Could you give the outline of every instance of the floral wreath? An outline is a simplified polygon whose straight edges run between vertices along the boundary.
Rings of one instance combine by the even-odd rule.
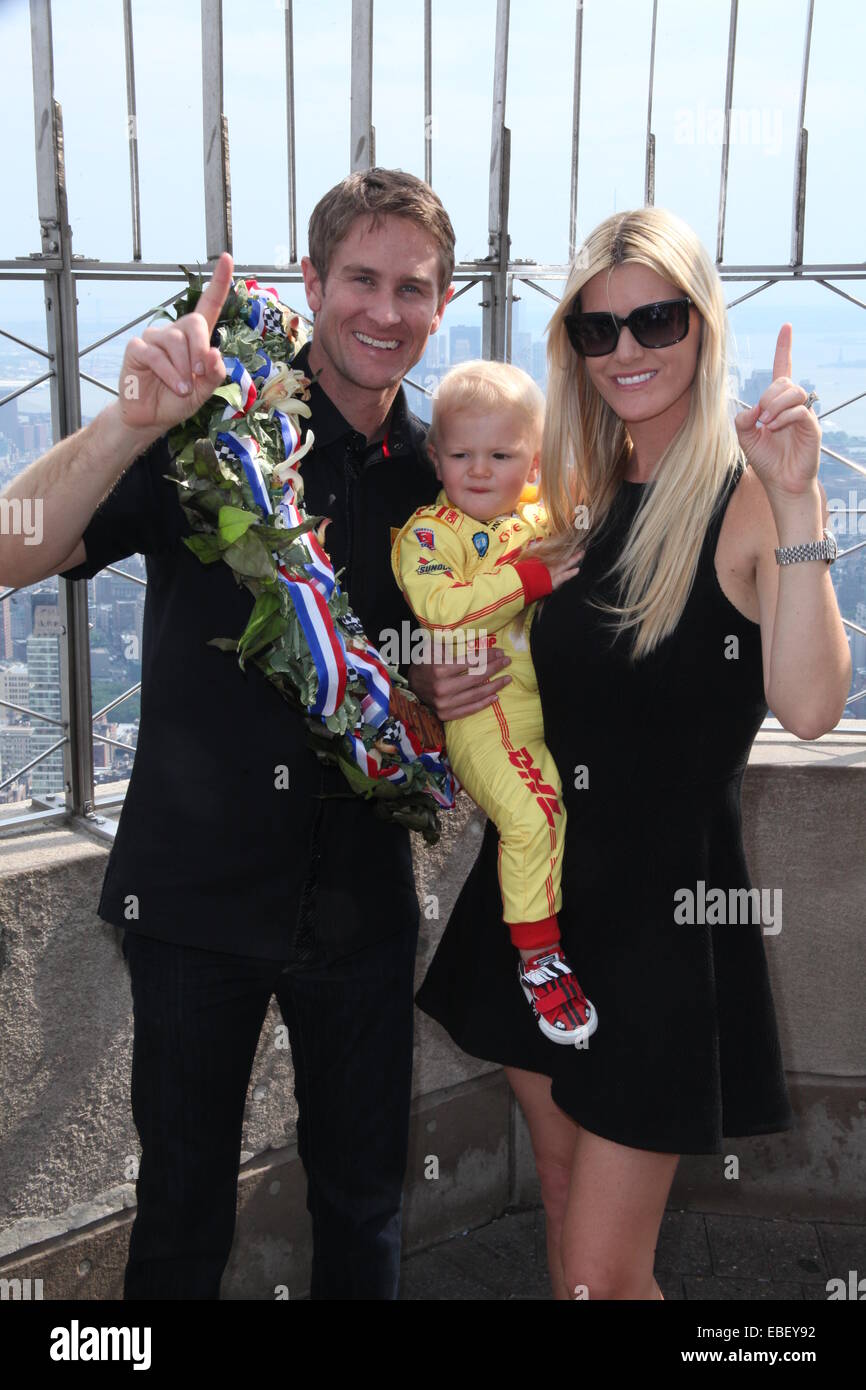
[[[247,626],[239,638],[215,638],[208,644],[236,653],[241,670],[251,660],[291,705],[305,714],[310,742],[321,758],[340,767],[353,793],[375,799],[379,813],[417,830],[432,844],[439,836],[436,806],[452,807],[458,787],[444,753],[442,726],[411,693],[400,671],[386,663],[367,638],[322,544],[328,519],[306,515],[298,465],[315,443],[312,429],[301,439],[301,420],[309,418],[309,378],[289,364],[310,336],[305,322],[279,300],[276,291],[249,280],[233,283],[216,325],[228,379],[196,413],[168,434],[181,504],[193,532],[183,542],[203,564],[225,563],[256,599]],[[174,303],[177,319],[194,310],[202,289],[201,277],[190,274],[190,286]]]

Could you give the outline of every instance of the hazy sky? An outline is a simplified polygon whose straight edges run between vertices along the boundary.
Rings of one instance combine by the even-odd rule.
[[[807,0],[740,0],[725,262],[788,262],[796,122]],[[144,259],[176,263],[203,258],[200,0],[133,0]],[[76,253],[126,261],[132,252],[121,0],[53,0],[56,95],[63,108],[69,202]],[[507,118],[512,134],[511,215],[512,256],[561,263],[567,256],[575,0],[512,0]],[[715,252],[729,0],[660,0],[653,119],[656,142],[656,200],[690,221]],[[287,252],[283,0],[224,0],[226,109],[230,138],[235,258],[271,262]],[[809,163],[805,260],[864,262],[863,150],[866,139],[866,9],[861,0],[816,0],[808,94]],[[578,224],[583,234],[613,210],[642,204],[652,0],[585,0]],[[453,217],[461,258],[486,255],[495,0],[433,0],[433,182]],[[299,249],[306,250],[306,221],[317,198],[349,169],[350,0],[300,1],[294,5]],[[24,0],[0,0],[0,117],[4,131],[0,257],[7,259],[38,249],[28,6]],[[374,115],[378,162],[424,174],[422,0],[375,0]],[[747,362],[785,316],[810,333],[822,327],[866,336],[864,313],[817,286],[778,286],[749,306]],[[170,292],[159,285],[115,290],[91,283],[80,289],[82,321],[118,321]],[[0,282],[0,323],[40,318],[41,290]],[[550,305],[527,288],[521,306],[522,324],[540,333]],[[478,317],[477,294],[469,292],[452,322]],[[749,288],[728,286],[729,299]],[[303,309],[299,290],[286,294]]]

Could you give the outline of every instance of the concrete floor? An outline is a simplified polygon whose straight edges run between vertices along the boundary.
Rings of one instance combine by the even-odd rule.
[[[866,1226],[752,1218],[668,1210],[662,1223],[656,1258],[656,1277],[666,1300],[827,1300],[827,1280],[840,1277],[847,1285],[850,1271],[866,1271]],[[543,1213],[540,1208],[509,1213],[483,1227],[453,1237],[403,1261],[401,1300],[550,1300],[546,1263]]]

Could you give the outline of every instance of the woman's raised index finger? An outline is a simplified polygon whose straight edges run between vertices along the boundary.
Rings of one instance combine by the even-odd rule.
[[[792,345],[793,331],[791,323],[784,323],[780,330],[775,351],[773,370],[773,380],[783,377],[792,378]]]
[[[214,269],[213,275],[203,291],[196,305],[196,311],[204,317],[208,325],[209,333],[213,332],[231,285],[233,266],[233,257],[227,252],[223,252]]]

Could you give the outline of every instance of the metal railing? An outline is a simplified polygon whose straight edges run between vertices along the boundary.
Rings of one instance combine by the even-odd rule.
[[[80,282],[186,282],[178,265],[144,261],[142,251],[132,0],[123,0],[124,60],[127,98],[132,257],[128,262],[105,262],[73,254],[63,158],[62,111],[55,97],[51,0],[30,0],[31,48],[35,115],[37,192],[42,248],[12,261],[0,261],[0,279],[43,284],[47,348],[0,329],[2,335],[46,360],[48,369],[2,397],[1,405],[48,381],[54,439],[76,432],[81,422],[80,385],[83,380],[115,397],[116,389],[83,370],[81,360],[169,304],[168,298],[84,347],[79,347],[75,289]],[[488,255],[456,265],[453,281],[460,286],[451,302],[478,286],[481,290],[483,356],[511,359],[512,311],[521,284],[556,301],[558,297],[544,282],[566,280],[570,266],[512,258],[508,226],[510,186],[510,131],[505,121],[509,50],[510,0],[497,0],[488,210]],[[64,750],[64,806],[0,818],[2,827],[64,813],[91,827],[101,825],[94,793],[93,740],[128,749],[92,725],[140,689],[138,683],[92,713],[86,581],[60,580],[61,720],[2,699],[0,704],[61,728],[64,736],[1,784],[0,791],[58,749]],[[724,264],[729,152],[739,3],[731,0],[725,84],[725,129],[722,143],[716,242],[717,267],[724,282],[763,281],[729,304],[730,309],[779,283],[813,281],[865,310],[866,303],[833,282],[866,279],[866,263],[807,264],[803,262],[808,140],[805,111],[815,0],[808,2],[800,83],[789,264]],[[223,0],[201,0],[205,246],[208,263],[233,246],[228,126],[223,107]],[[375,131],[372,120],[374,0],[352,0],[349,169],[375,164]],[[302,283],[298,252],[293,2],[283,0],[287,146],[288,265],[239,264],[238,276],[266,276],[275,283]],[[582,0],[575,0],[573,118],[569,207],[569,257],[576,253],[584,12]],[[423,0],[424,175],[432,181],[432,0]],[[653,0],[645,146],[645,201],[654,202],[657,147],[652,118],[659,0]],[[823,445],[824,453],[864,477],[866,467]],[[833,414],[866,395],[866,390],[834,407]],[[112,566],[111,572],[141,585],[144,581]],[[863,548],[864,540],[840,552],[840,560]],[[410,376],[406,383],[428,396],[427,388]],[[866,636],[863,628],[844,618],[850,631]],[[18,590],[0,593],[0,606]],[[851,695],[849,705],[863,698],[866,690]]]

